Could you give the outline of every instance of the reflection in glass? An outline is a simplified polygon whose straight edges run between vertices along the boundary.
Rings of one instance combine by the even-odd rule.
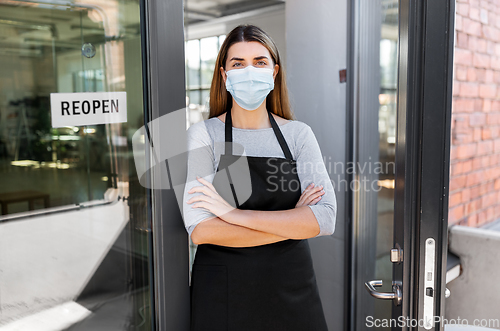
[[[200,84],[200,40],[190,40],[186,42],[185,50],[186,54],[186,63],[187,73],[186,77],[187,83],[189,89],[198,88]]]
[[[210,88],[213,76],[213,71],[217,54],[222,43],[225,38],[225,35],[206,37],[207,38],[189,40],[185,42],[186,57],[187,99],[187,105],[189,109],[188,122],[192,124],[208,118],[208,109]]]
[[[9,1],[0,3],[0,90],[0,201],[2,208],[0,219],[0,263],[3,272],[0,278],[0,326],[12,323],[27,323],[35,313],[42,323],[24,324],[22,329],[35,331],[47,322],[50,329],[85,330],[151,330],[151,310],[149,289],[150,237],[146,190],[139,185],[131,154],[131,136],[143,125],[142,74],[139,3],[135,1],[96,1],[42,3]],[[127,91],[128,123],[51,128],[50,93],[98,92],[99,91]],[[82,44],[94,44],[96,53],[92,58],[82,55]],[[47,317],[51,311],[62,318],[58,321]]]
[[[382,290],[389,290],[392,282],[392,265],[389,256],[393,243],[394,189],[396,128],[397,100],[398,40],[398,2],[393,0],[383,0],[382,5],[382,21],[380,47],[380,68],[379,121],[379,161],[382,166],[378,181],[379,189],[377,203],[378,207],[377,228],[376,260],[375,279],[381,279],[385,285]],[[387,320],[391,319],[392,300],[376,300],[374,318]],[[383,330],[390,330],[390,328],[381,328]]]
[[[219,48],[218,42],[219,38],[217,37],[208,37],[200,40],[200,46],[201,54],[200,52],[201,70],[201,85],[205,88],[209,88],[212,80],[213,72],[216,58]]]

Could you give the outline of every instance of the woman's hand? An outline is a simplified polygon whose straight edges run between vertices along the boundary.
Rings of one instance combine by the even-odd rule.
[[[190,193],[200,192],[204,195],[198,195],[192,198],[187,201],[188,204],[198,201],[200,201],[192,205],[193,208],[204,208],[206,209],[218,217],[222,219],[222,216],[227,214],[232,211],[236,209],[224,200],[217,192],[213,185],[202,177],[197,176],[197,180],[203,184],[203,186],[197,186],[192,188],[187,192]]]
[[[295,207],[296,208],[303,206],[309,205],[313,205],[320,201],[322,195],[326,194],[325,193],[322,185],[314,187],[313,188],[314,183],[311,183],[304,191],[301,196]]]

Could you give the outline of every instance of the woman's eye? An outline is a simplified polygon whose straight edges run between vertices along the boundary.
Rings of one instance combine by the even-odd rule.
[[[258,65],[259,63],[263,65],[267,65],[268,64],[264,61],[260,61],[259,60]]]
[[[237,62],[233,64],[233,68],[234,67],[238,65],[242,63]]]

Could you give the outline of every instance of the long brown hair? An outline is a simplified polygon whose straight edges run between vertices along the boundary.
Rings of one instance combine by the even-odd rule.
[[[279,69],[275,77],[274,88],[266,98],[266,108],[275,114],[289,120],[296,120],[291,108],[286,83],[284,67],[282,65],[278,49],[273,40],[261,29],[255,25],[245,24],[236,27],[227,35],[221,47],[216,60],[210,92],[209,109],[210,107],[209,118],[218,116],[225,112],[232,107],[232,96],[226,89],[224,81],[220,71],[220,67],[225,68],[228,50],[235,43],[245,41],[257,41],[267,48],[272,58],[273,66],[278,63]]]

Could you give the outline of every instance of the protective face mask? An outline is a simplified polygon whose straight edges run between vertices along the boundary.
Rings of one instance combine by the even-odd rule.
[[[270,92],[274,87],[273,70],[268,68],[257,68],[253,66],[248,66],[243,69],[234,69],[226,72],[227,77],[226,82],[226,88],[230,93],[236,102],[243,108],[247,110],[254,110],[259,106],[260,106]]]

